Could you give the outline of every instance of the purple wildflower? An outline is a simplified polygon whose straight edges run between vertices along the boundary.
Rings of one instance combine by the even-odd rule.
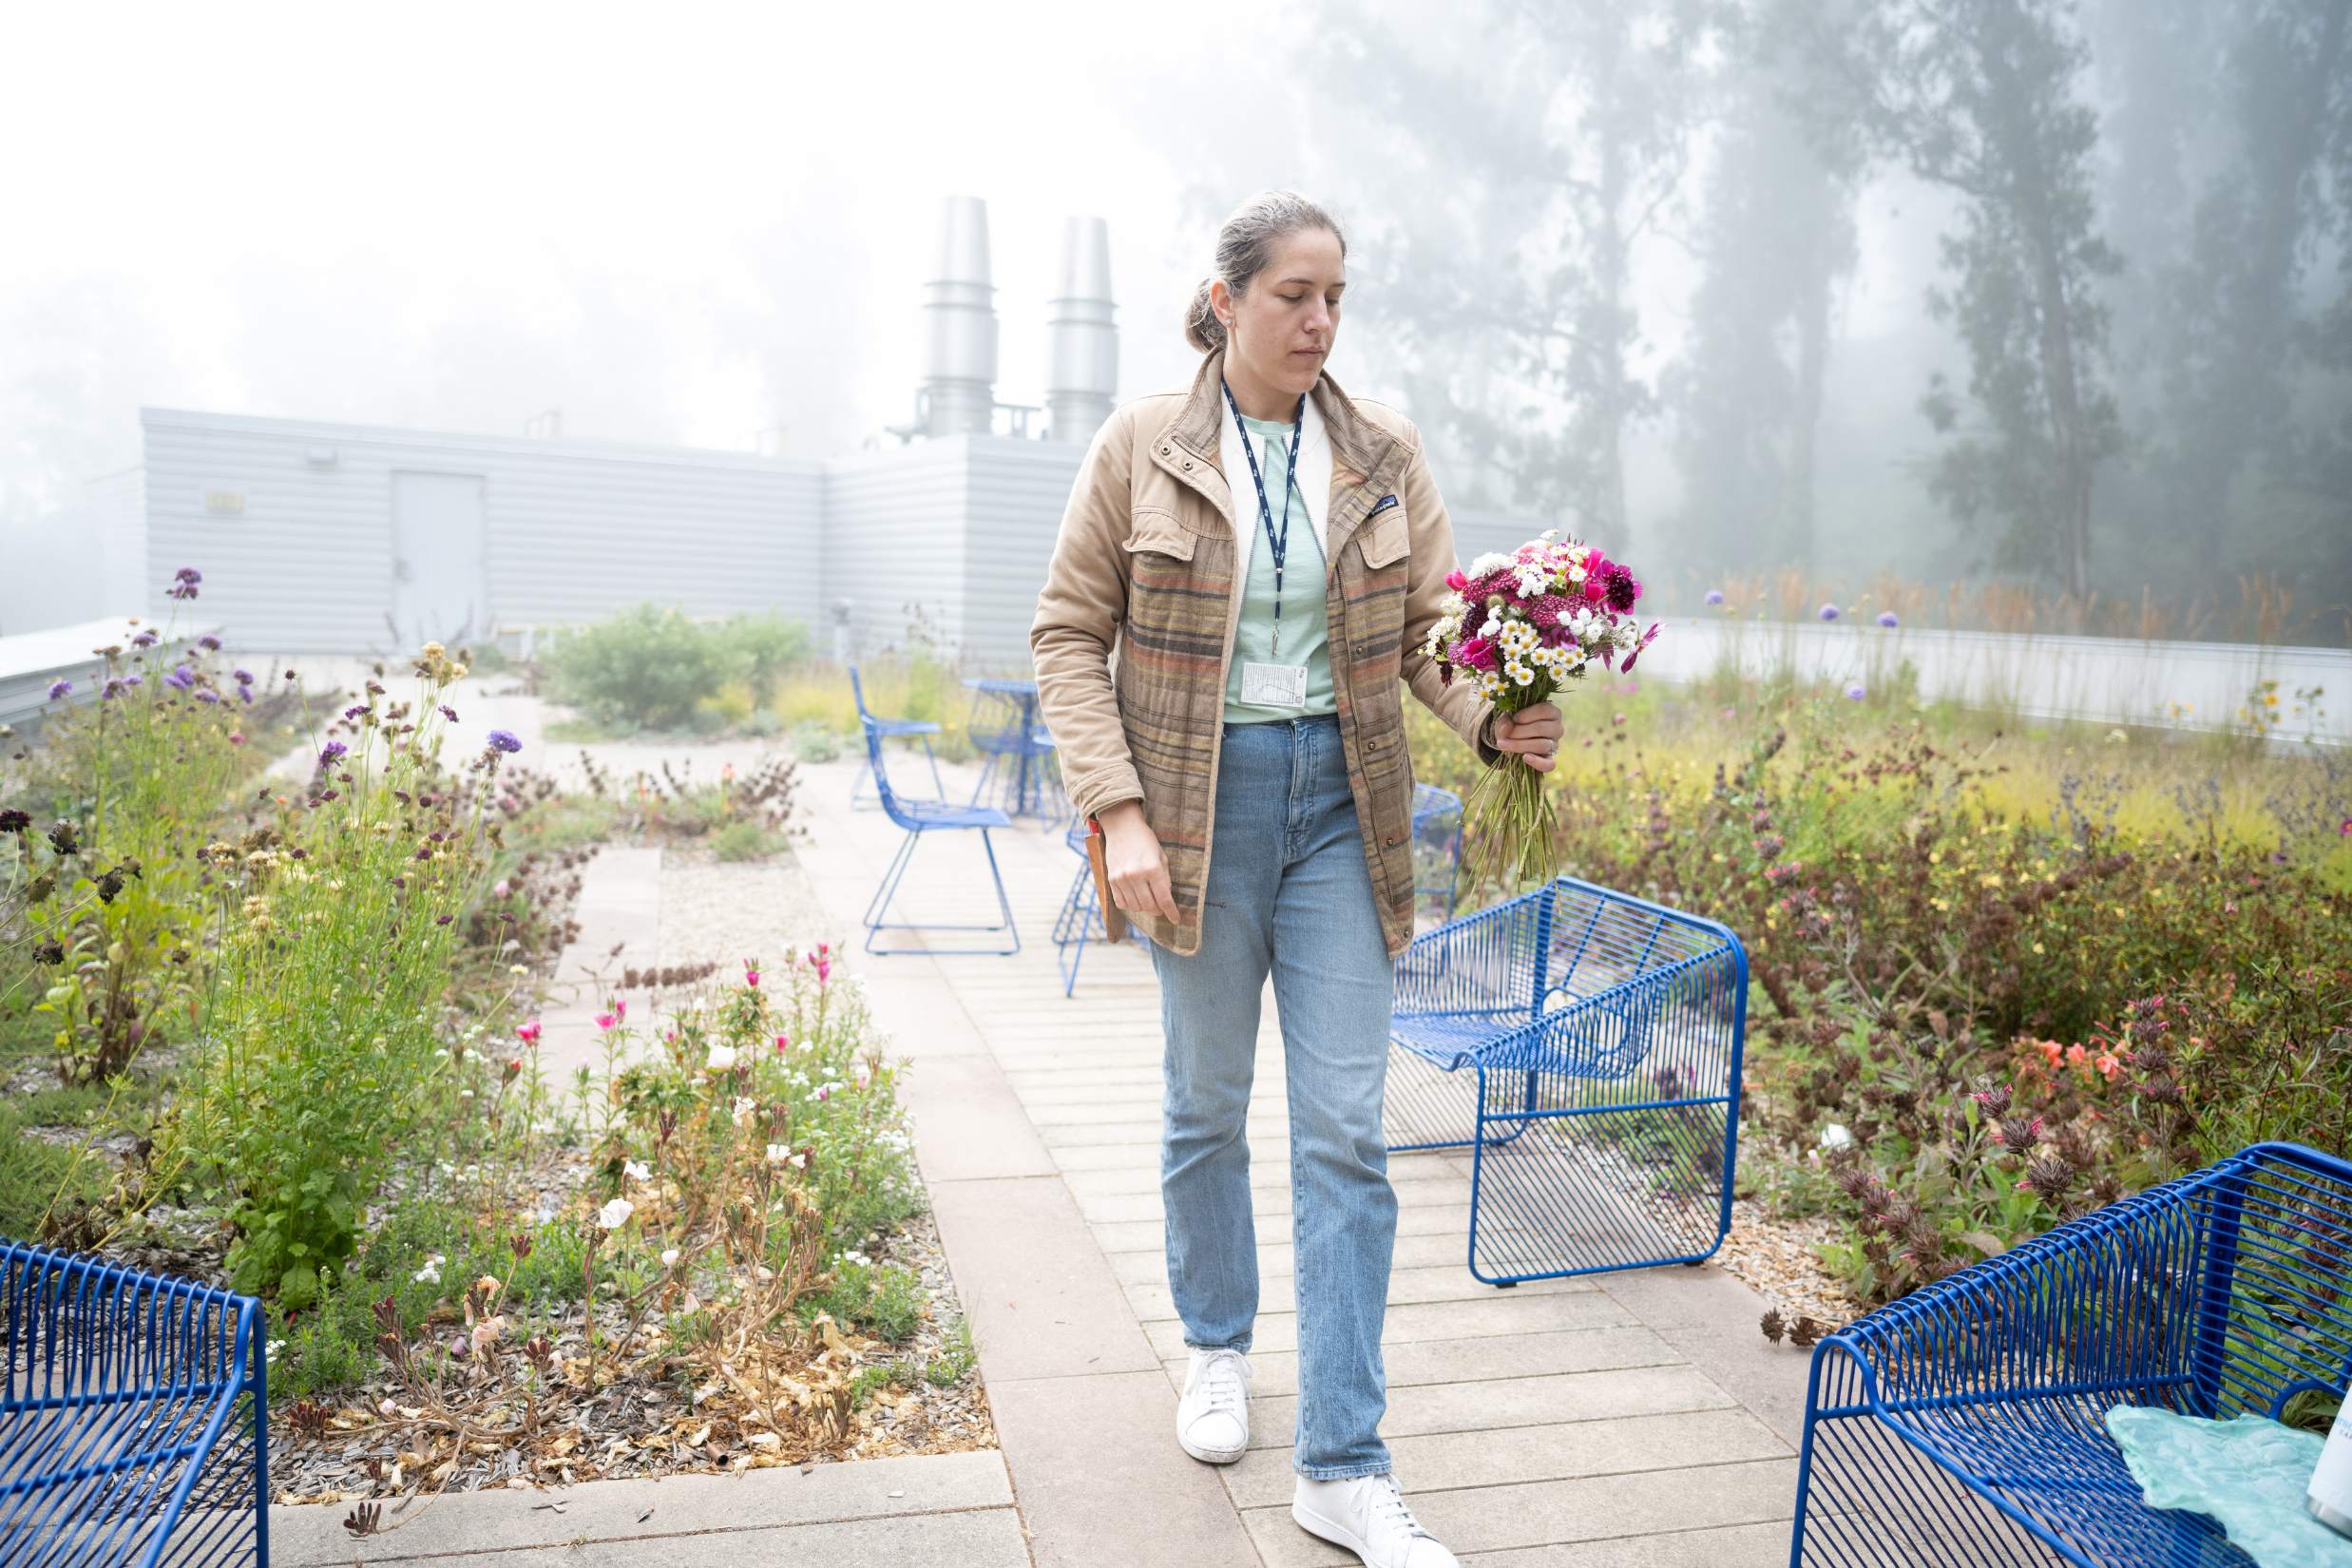
[[[1840,613],[1839,608],[1833,603],[1825,602],[1820,608],[1818,614],[1821,621],[1833,621],[1839,619]]]
[[[173,670],[164,678],[165,683],[179,690],[187,690],[196,684],[195,675],[187,664],[182,663],[175,666]]]
[[[207,651],[219,651],[222,645],[220,641],[217,636],[208,633],[201,636],[199,640],[199,645]]]
[[[1864,686],[1860,681],[1846,687],[1845,696],[1850,699],[1858,702],[1864,700],[1866,695]]]
[[[202,574],[195,567],[183,566],[176,570],[174,581],[192,584],[201,583]]]
[[[209,689],[203,689],[196,692],[196,699],[201,702],[210,703],[217,703],[220,700],[218,695]]]
[[[250,685],[255,679],[251,672],[241,667],[233,669],[233,679],[241,685]]]
[[[488,748],[492,751],[510,754],[518,752],[522,749],[522,742],[511,733],[502,729],[493,729],[488,733]]]
[[[354,719],[369,712],[367,705],[363,703],[350,706],[343,711],[342,717],[347,720]]]
[[[135,687],[143,683],[143,676],[138,672],[133,672],[122,678],[124,685],[127,687]]]
[[[1719,590],[1709,590],[1705,596],[1704,602],[1710,606],[1720,606],[1726,602],[1726,596]]]
[[[142,649],[152,646],[160,640],[158,634],[151,629],[145,629],[136,634],[132,639],[132,645]]]
[[[458,721],[458,716],[454,709],[445,703],[439,706],[439,712],[448,719],[452,722]]]
[[[1898,617],[1892,610],[1881,611],[1877,619],[1877,623],[1882,627],[1889,629],[1897,628],[1899,624]]]
[[[48,700],[52,701],[60,700],[73,690],[73,681],[68,679],[62,679],[53,682],[48,689]]]
[[[329,740],[321,750],[319,756],[319,762],[322,767],[330,765],[348,754],[349,747],[341,740]]]
[[[124,679],[117,677],[109,677],[103,686],[101,696],[102,700],[111,699],[119,695],[124,688]]]
[[[239,694],[241,700],[250,706],[254,699],[250,687],[240,687]]]

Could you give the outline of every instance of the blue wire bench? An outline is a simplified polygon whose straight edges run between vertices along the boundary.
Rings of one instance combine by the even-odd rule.
[[[7,1380],[0,1397],[0,1562],[150,1568],[154,1565],[264,1564],[267,1559],[267,1428],[260,1303],[247,1297],[24,1244],[0,1242],[0,1289],[5,1289]]]
[[[2244,1568],[2251,1562],[2207,1515],[2148,1508],[2102,1419],[2113,1405],[2155,1405],[2208,1419],[2277,1414],[2298,1390],[2341,1393],[2352,1373],[2352,1163],[2298,1145],[2264,1144],[2079,1218],[1869,1314],[1819,1342],[1813,1352],[1790,1564],[2042,1564]]]
[[[1474,1276],[1492,1285],[1671,1262],[1695,1264],[1713,1252],[1730,1227],[1748,967],[1739,941],[1722,925],[1566,877],[1420,935],[1397,963],[1386,1118],[1391,1153],[1469,1148],[1473,1164],[1467,1261]]]
[[[861,919],[866,929],[865,951],[878,955],[910,952],[1008,955],[1019,951],[1020,942],[1003,876],[987,832],[1010,826],[1005,813],[992,807],[957,805],[942,800],[914,800],[899,796],[889,782],[878,721],[869,717],[862,720],[872,779],[886,813],[906,834]],[[1000,924],[890,922],[885,919],[899,891],[915,850],[926,834],[963,831],[977,832],[987,862],[1002,918]],[[1011,945],[941,947],[917,940],[876,943],[885,931],[1004,933]]]
[[[870,720],[877,726],[884,737],[918,737],[929,765],[936,799],[946,795],[930,736],[941,734],[941,725],[933,720],[895,717],[878,717],[870,714],[863,696],[861,676],[857,665],[853,663],[847,666],[856,710],[862,724]],[[853,782],[851,799],[852,809],[859,809],[862,794],[873,772],[870,761],[862,761],[857,778]]]

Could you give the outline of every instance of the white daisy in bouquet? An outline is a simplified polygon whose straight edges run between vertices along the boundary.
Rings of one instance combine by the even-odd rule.
[[[1654,621],[1644,630],[1634,612],[1643,588],[1631,570],[1590,545],[1547,532],[1508,554],[1486,554],[1446,579],[1451,592],[1425,644],[1444,681],[1469,679],[1505,715],[1543,703],[1593,668],[1629,671],[1660,629]],[[1507,871],[1523,885],[1551,876],[1555,822],[1540,774],[1517,755],[1508,755],[1475,785],[1464,808],[1474,875],[1481,878]]]

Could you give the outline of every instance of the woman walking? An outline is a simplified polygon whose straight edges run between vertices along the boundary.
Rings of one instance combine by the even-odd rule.
[[[1177,1441],[1195,1460],[1232,1463],[1248,1448],[1247,1366],[1260,1293],[1245,1134],[1263,986],[1271,972],[1286,1057],[1299,1359],[1293,1519],[1377,1568],[1450,1568],[1456,1558],[1414,1520],[1377,1429],[1386,1402],[1381,1338],[1396,1220],[1381,1118],[1395,959],[1412,935],[1411,794],[1401,688],[1405,685],[1491,763],[1509,751],[1549,770],[1562,726],[1551,705],[1499,717],[1468,683],[1444,684],[1423,645],[1456,564],[1450,526],[1412,423],[1386,406],[1349,398],[1327,373],[1346,288],[1344,238],[1327,212],[1292,192],[1255,196],[1227,219],[1187,320],[1187,339],[1205,355],[1190,389],[1125,403],[1091,442],[1065,514],[1031,634],[1041,701],[1074,804],[1102,824],[1113,897],[1147,932],[1161,988],[1165,1086],[1161,1169],[1169,1283],[1192,1354],[1177,1414]]]

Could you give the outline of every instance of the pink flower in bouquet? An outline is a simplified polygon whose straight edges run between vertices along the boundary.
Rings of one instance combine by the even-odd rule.
[[[1480,669],[1492,670],[1498,667],[1494,644],[1488,639],[1473,637],[1463,641],[1458,647],[1456,657],[1458,662]]]
[[[1466,591],[1469,580],[1463,572],[1458,568],[1448,574],[1444,580],[1446,586],[1457,592]]]

